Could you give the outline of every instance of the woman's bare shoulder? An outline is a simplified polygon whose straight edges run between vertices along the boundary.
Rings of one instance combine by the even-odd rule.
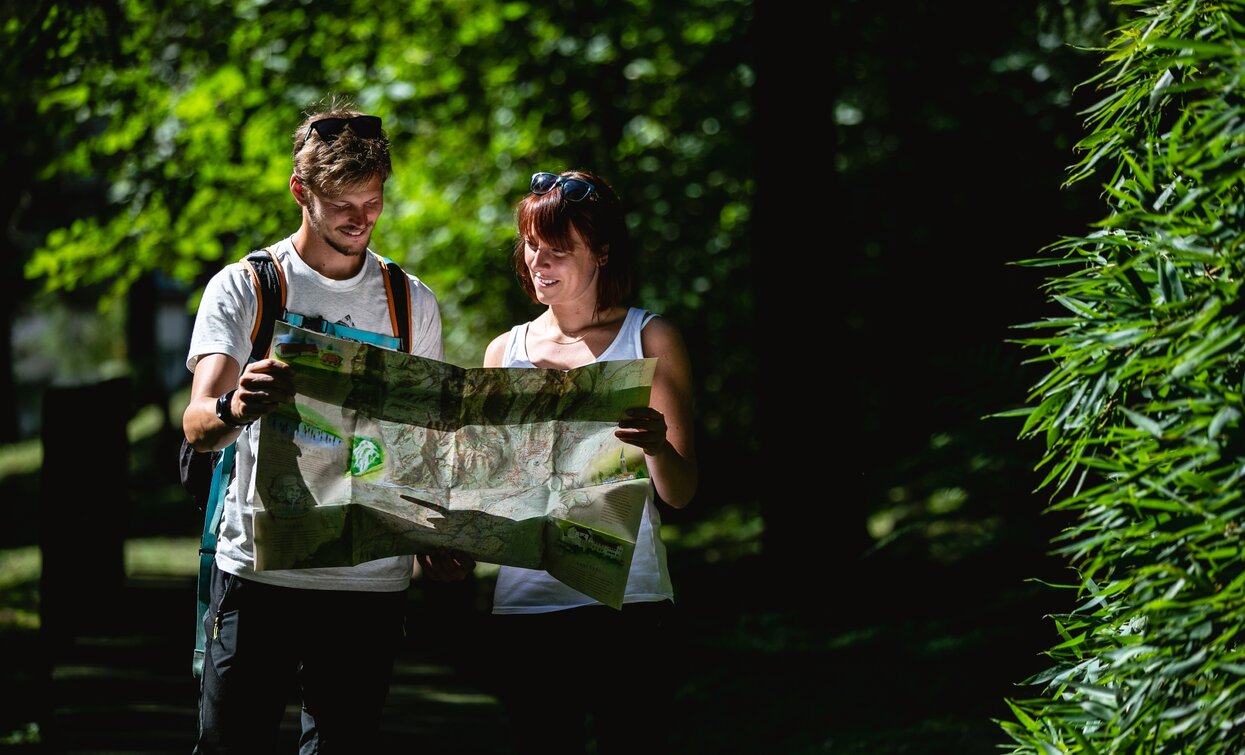
[[[678,327],[666,317],[656,315],[650,319],[641,332],[642,342],[645,347],[646,354],[651,349],[656,352],[668,351],[672,349],[684,351],[685,347],[682,335]]]
[[[505,331],[494,338],[486,348],[483,363],[483,367],[501,367],[510,332],[511,331]]]

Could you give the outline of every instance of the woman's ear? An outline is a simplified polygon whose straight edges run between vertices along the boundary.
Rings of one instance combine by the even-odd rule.
[[[605,243],[600,253],[596,255],[596,259],[598,267],[603,267],[608,263],[609,251],[609,245]]]

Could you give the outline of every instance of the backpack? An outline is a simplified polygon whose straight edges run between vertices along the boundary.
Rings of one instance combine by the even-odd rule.
[[[398,264],[387,258],[372,254],[385,273],[383,277],[394,336],[387,336],[289,312],[285,309],[286,283],[283,272],[270,250],[262,249],[251,252],[243,260],[249,267],[257,293],[258,309],[251,336],[252,348],[248,363],[266,358],[276,320],[330,335],[378,345],[405,352],[410,350],[410,290],[407,275]],[[197,452],[183,438],[179,455],[181,484],[204,516],[200,547],[197,595],[196,640],[192,668],[195,678],[202,677],[206,632],[203,621],[208,609],[210,588],[210,574],[216,551],[217,537],[223,511],[222,503],[233,476],[236,442],[219,451]],[[394,295],[401,290],[406,295]]]

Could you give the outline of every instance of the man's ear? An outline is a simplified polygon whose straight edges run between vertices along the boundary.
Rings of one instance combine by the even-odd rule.
[[[296,175],[291,175],[290,183],[289,185],[291,193],[294,197],[299,205],[304,206],[308,205],[305,187]]]

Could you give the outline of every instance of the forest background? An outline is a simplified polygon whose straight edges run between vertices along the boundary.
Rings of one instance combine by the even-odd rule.
[[[727,0],[599,2],[316,2],[238,0],[5,3],[2,207],[7,210],[0,345],[8,354],[0,386],[0,637],[18,654],[48,628],[48,558],[129,581],[142,574],[191,575],[199,521],[176,484],[175,455],[189,375],[183,365],[193,311],[205,280],[224,264],[295,230],[299,216],[287,190],[290,134],[307,105],[335,93],[384,118],[396,165],[372,246],[422,278],[439,296],[449,362],[476,367],[489,338],[540,311],[522,296],[509,265],[514,207],[533,171],[587,168],[606,177],[626,202],[641,264],[636,302],[673,320],[685,334],[695,374],[700,489],[693,506],[665,517],[686,633],[687,668],[679,669],[687,743],[796,752],[987,752],[1006,738],[995,722],[1058,637],[1046,615],[1067,609],[1068,598],[1041,583],[1069,581],[1066,561],[1050,554],[1052,538],[1066,525],[1039,490],[1041,445],[1019,438],[1019,422],[984,417],[1021,406],[1042,371],[1015,342],[1015,326],[1050,313],[1041,270],[1014,265],[1065,235],[1083,233],[1103,212],[1092,180],[1065,187],[1089,106],[1106,33],[1131,11],[1101,1],[1050,0],[971,7],[928,2],[833,2],[812,16],[774,3]],[[57,431],[100,444],[113,431],[84,411],[102,394],[125,439],[122,461],[67,474],[90,490],[67,489],[45,451]],[[15,745],[48,736],[58,714],[46,702],[5,712],[0,729]],[[487,569],[456,609],[472,616],[487,611]],[[120,504],[95,499],[94,473],[115,483]],[[48,665],[11,666],[15,679],[37,678]],[[777,680],[800,680],[798,698]]]

